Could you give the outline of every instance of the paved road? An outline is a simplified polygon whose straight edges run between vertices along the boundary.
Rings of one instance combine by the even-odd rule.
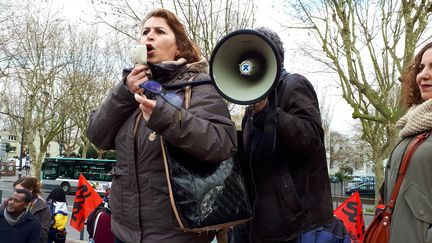
[[[0,179],[0,190],[2,193],[2,201],[8,197],[12,194],[12,188],[13,182],[17,180],[17,176],[2,176]],[[84,240],[81,242],[88,242],[88,233],[84,230],[83,234],[82,234],[70,226],[68,221],[66,228],[68,233],[66,242],[70,243],[75,242],[80,242],[80,240]],[[72,209],[74,199],[74,195],[67,195],[66,198],[68,204],[69,220],[70,222],[70,216]],[[369,225],[373,218],[373,216],[365,213],[364,217],[365,223],[365,228]],[[46,198],[50,191],[45,191],[41,197]],[[363,208],[373,208],[373,205],[363,205]],[[340,205],[340,203],[334,202],[334,208]]]

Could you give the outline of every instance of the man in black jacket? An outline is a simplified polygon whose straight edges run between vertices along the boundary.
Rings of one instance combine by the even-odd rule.
[[[32,243],[38,243],[40,238],[40,234],[41,228],[40,224],[27,209],[30,204],[32,197],[30,192],[21,189],[17,189],[13,194],[7,201],[6,208],[2,211],[0,211],[0,242],[9,242]]]
[[[256,30],[271,40],[275,45],[281,60],[281,70],[280,79],[276,89],[265,99],[247,108],[242,124],[243,152],[242,166],[253,210],[253,218],[249,225],[249,236],[251,242],[297,242],[297,238],[303,233],[331,222],[333,214],[331,194],[324,144],[324,134],[321,124],[320,114],[317,96],[311,83],[304,77],[298,74],[288,74],[283,67],[284,51],[283,45],[277,33],[265,28],[260,28]],[[244,242],[236,239],[238,231],[234,230],[234,242]]]

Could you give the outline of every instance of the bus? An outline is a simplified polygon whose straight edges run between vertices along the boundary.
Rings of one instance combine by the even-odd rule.
[[[116,160],[100,159],[74,158],[67,158],[60,157],[56,158],[45,158],[45,159],[42,165],[42,188],[44,189],[51,190],[59,185],[68,194],[75,193],[77,189],[78,180],[80,173],[84,176],[100,195],[104,195],[107,188],[110,188],[112,179],[112,175],[110,173],[115,164]]]

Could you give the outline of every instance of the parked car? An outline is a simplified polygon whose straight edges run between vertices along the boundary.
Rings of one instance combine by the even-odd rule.
[[[375,176],[366,176],[362,178],[364,182],[375,182]]]
[[[353,177],[353,179],[348,182],[347,187],[347,188],[351,188],[355,186],[357,186],[362,183],[364,183],[364,181],[360,178],[362,177]]]
[[[361,197],[367,197],[374,198],[375,196],[375,182],[361,182],[356,185],[351,186],[346,188],[346,195],[349,196],[358,191]]]
[[[340,178],[336,176],[332,175],[329,176],[330,183],[336,183],[340,182]]]

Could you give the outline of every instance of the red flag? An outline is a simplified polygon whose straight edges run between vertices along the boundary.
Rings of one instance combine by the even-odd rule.
[[[79,231],[83,230],[85,220],[86,220],[91,212],[104,201],[102,199],[99,195],[90,184],[82,174],[80,174],[77,189],[75,196],[72,215],[71,217],[70,224],[72,227]]]
[[[338,218],[343,221],[345,226],[351,237],[352,242],[362,242],[365,229],[361,202],[360,197],[358,192],[355,192],[354,194],[342,203],[339,207],[334,210],[334,215]]]

